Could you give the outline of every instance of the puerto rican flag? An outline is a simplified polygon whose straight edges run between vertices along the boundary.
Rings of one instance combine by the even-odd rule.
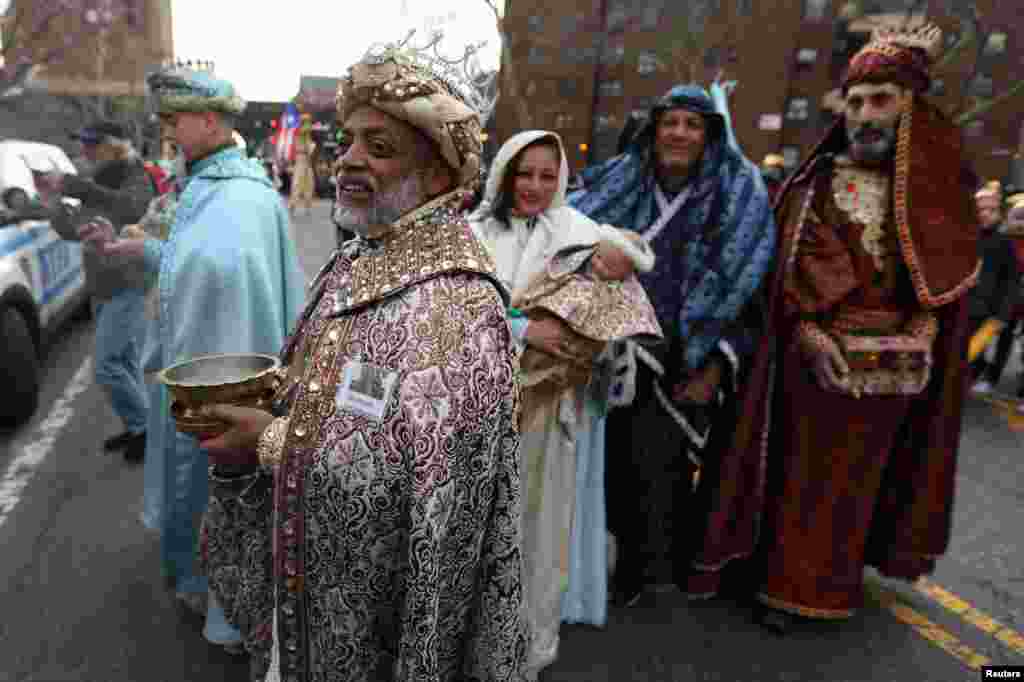
[[[282,114],[280,120],[274,143],[276,158],[280,161],[290,163],[294,161],[295,151],[295,143],[301,120],[300,114],[294,104],[289,103]]]

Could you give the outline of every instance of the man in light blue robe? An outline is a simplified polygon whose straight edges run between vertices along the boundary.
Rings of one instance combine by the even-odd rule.
[[[100,245],[107,253],[142,264],[149,275],[157,277],[157,304],[144,351],[143,368],[148,374],[200,355],[231,353],[277,354],[296,320],[304,300],[304,280],[289,229],[288,213],[262,167],[244,156],[232,140],[234,119],[246,106],[230,84],[205,72],[177,70],[153,75],[148,84],[158,99],[163,125],[185,155],[187,174],[178,185],[179,196],[165,241],[154,237],[114,240],[97,225],[85,227],[83,237]],[[195,438],[176,431],[166,387],[153,382],[145,478],[144,522],[161,534],[162,573],[188,607],[207,612],[204,634],[210,642],[237,649],[241,639],[213,598],[207,599],[207,579],[198,569],[196,555],[199,528],[208,498],[208,459]]]

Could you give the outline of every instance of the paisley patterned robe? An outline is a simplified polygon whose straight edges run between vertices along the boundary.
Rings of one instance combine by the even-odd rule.
[[[491,261],[465,224],[443,202],[426,205],[379,242],[351,241],[337,254],[314,287],[314,296],[285,352],[288,431],[281,461],[272,478],[263,472],[233,479],[214,477],[213,499],[207,516],[204,554],[212,583],[231,620],[239,625],[252,652],[271,657],[269,680],[337,681],[348,680],[519,680],[528,639],[522,617],[516,360],[502,298],[489,272]],[[346,385],[383,405],[377,413],[351,400]]]

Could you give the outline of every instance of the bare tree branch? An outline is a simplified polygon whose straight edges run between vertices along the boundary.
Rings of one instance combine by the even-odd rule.
[[[1005,91],[994,97],[980,101],[968,110],[955,118],[956,125],[964,125],[978,118],[999,104],[1023,91],[1024,93],[1024,80],[1018,82]]]
[[[502,19],[502,16],[493,0],[484,0],[485,4],[491,9],[494,14],[496,19],[499,21]]]

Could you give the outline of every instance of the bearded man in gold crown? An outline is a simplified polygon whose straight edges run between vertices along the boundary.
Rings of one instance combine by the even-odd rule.
[[[350,680],[519,681],[528,639],[522,618],[516,362],[501,288],[488,255],[461,215],[479,177],[481,147],[480,119],[436,62],[410,48],[392,46],[374,51],[350,69],[339,88],[338,113],[343,132],[338,220],[358,237],[342,245],[313,283],[310,301],[281,356],[288,372],[272,413],[218,405],[211,413],[233,425],[224,435],[201,442],[214,463],[203,553],[212,587],[255,656],[258,679],[333,682]]]
[[[845,111],[829,134],[784,186],[775,206],[781,233],[778,271],[771,286],[771,326],[749,386],[754,389],[770,376],[766,410],[745,415],[739,427],[749,447],[767,447],[768,484],[762,529],[757,596],[761,623],[785,631],[797,617],[832,619],[848,618],[862,605],[864,566],[872,565],[885,575],[910,581],[931,572],[948,545],[962,406],[965,393],[966,295],[977,279],[979,230],[972,199],[975,180],[964,167],[959,130],[923,96],[930,84],[929,69],[941,33],[927,26],[911,31],[879,30],[850,63],[843,84]]]

